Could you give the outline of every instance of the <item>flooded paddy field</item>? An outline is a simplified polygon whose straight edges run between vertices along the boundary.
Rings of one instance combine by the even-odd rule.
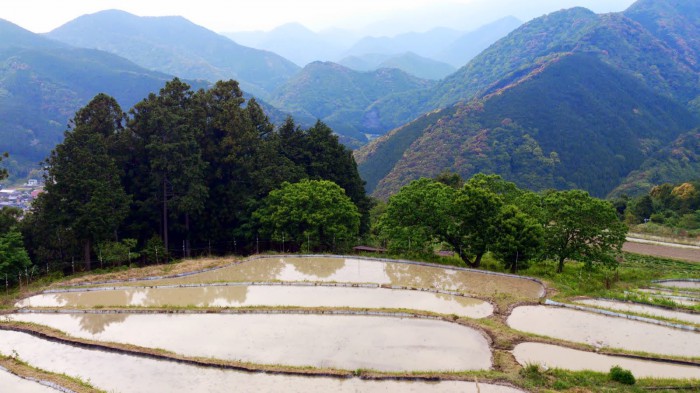
[[[672,356],[695,358],[700,357],[700,333],[687,331],[621,318],[612,317],[588,312],[557,307],[539,306],[521,306],[515,308],[507,320],[508,325],[513,328],[522,331],[589,345]]]
[[[596,299],[584,299],[575,301],[575,303],[613,310],[628,313],[644,314],[648,316],[665,318],[700,325],[700,314],[694,313],[671,310],[665,308],[645,305],[627,302],[610,300]]]
[[[398,290],[379,288],[283,285],[240,285],[214,286],[144,288],[136,287],[108,290],[96,290],[76,292],[61,292],[40,294],[17,302],[16,307],[53,307],[90,308],[98,306],[103,307],[163,307],[167,306],[184,307],[247,307],[264,306],[337,307],[388,309],[409,309],[476,318],[483,318],[493,314],[493,306],[488,302],[463,296],[422,291]]]
[[[700,280],[669,280],[667,281],[663,281],[657,282],[654,284],[664,287],[683,289],[697,291],[700,293]]]
[[[35,313],[23,313],[10,315],[13,321],[31,322],[55,328],[72,336],[92,340],[114,342],[168,350],[185,356],[204,357],[271,365],[304,366],[353,370],[362,368],[384,371],[441,371],[486,370],[492,367],[491,349],[486,337],[477,330],[450,322],[411,318],[335,315],[281,314],[159,314]]]
[[[536,299],[544,295],[544,289],[541,283],[525,278],[445,267],[441,267],[395,261],[385,261],[366,259],[319,257],[268,257],[249,260],[222,268],[180,277],[144,281],[148,284],[154,286],[227,282],[270,282],[274,281],[297,282],[303,281],[310,282],[368,283],[401,287],[434,289],[486,296],[505,294],[517,297]],[[125,285],[145,285],[143,281],[124,282]]]
[[[17,393],[57,393],[60,391],[43,385],[38,382],[33,381],[22,378],[7,371],[0,369],[0,392]]]
[[[612,366],[619,366],[632,372],[635,377],[642,378],[700,379],[700,366],[683,365],[657,361],[636,359],[618,356],[612,356],[567,348],[549,344],[527,342],[517,345],[512,352],[519,364],[523,366],[530,364],[537,364],[574,371],[588,370],[607,373]]]
[[[139,393],[193,391],[216,393],[230,392],[234,386],[236,392],[323,392],[394,392],[489,393],[515,393],[523,391],[511,387],[480,383],[451,381],[435,382],[393,381],[373,381],[351,378],[309,377],[244,372],[196,366],[129,355],[85,349],[45,340],[23,333],[0,330],[0,352],[7,354],[16,351],[22,359],[34,366],[56,373],[63,373],[89,381],[96,387],[110,392],[127,393]]]

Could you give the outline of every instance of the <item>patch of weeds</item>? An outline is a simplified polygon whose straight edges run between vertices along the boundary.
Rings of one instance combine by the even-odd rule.
[[[609,376],[610,380],[618,382],[627,385],[633,385],[637,382],[631,371],[622,368],[618,366],[615,366],[610,369]]]

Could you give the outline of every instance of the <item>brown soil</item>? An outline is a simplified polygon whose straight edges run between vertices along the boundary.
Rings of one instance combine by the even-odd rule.
[[[209,258],[189,259],[177,263],[156,265],[104,274],[89,274],[55,284],[52,286],[71,286],[89,284],[97,282],[114,281],[121,281],[137,279],[141,279],[149,277],[168,276],[191,272],[204,270],[231,264],[238,259],[234,257],[227,257],[225,258]]]
[[[654,244],[646,244],[640,243],[628,242],[623,245],[623,251],[637,254],[682,260],[692,262],[700,262],[700,250],[684,248],[669,246]]]

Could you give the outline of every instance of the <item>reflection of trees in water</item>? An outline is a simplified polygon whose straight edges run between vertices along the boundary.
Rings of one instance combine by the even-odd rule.
[[[70,314],[71,317],[79,320],[79,324],[82,330],[90,333],[94,335],[104,332],[108,325],[118,323],[122,323],[130,316],[127,314]]]
[[[337,258],[289,258],[286,262],[294,267],[298,272],[308,276],[315,276],[319,278],[328,278],[344,267],[346,263],[345,259]]]
[[[170,288],[165,288],[147,289],[141,305],[157,307],[164,306],[186,306],[191,305],[199,307],[204,307],[222,303],[234,305],[245,303],[248,292],[248,286],[212,286],[210,287]]]
[[[228,267],[217,270],[175,280],[175,283],[188,282],[196,283],[217,282],[251,282],[270,281],[275,280],[286,264],[279,258],[266,258],[264,259],[252,260]]]
[[[133,291],[127,290],[106,290],[102,291],[70,292],[57,294],[55,300],[65,307],[84,307],[107,306],[117,306],[128,305],[134,295]]]
[[[462,289],[462,285],[455,280],[456,275],[439,268],[432,268],[416,265],[393,263],[387,263],[386,268],[387,275],[389,276],[392,285],[421,288],[432,288],[445,290]]]

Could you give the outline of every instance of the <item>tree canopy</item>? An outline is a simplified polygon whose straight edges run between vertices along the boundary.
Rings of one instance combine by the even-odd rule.
[[[285,182],[280,189],[271,191],[269,195],[262,201],[262,206],[253,214],[260,226],[261,233],[266,236],[270,236],[275,239],[285,239],[299,243],[306,243],[312,239],[321,250],[328,250],[335,240],[341,240],[353,239],[359,234],[360,222],[360,214],[357,207],[341,188],[336,184],[327,180],[310,180],[306,179],[294,184]],[[311,249],[311,245],[307,243],[307,249]]]
[[[144,253],[144,260],[159,260],[165,255],[191,256],[195,249],[225,253],[239,250],[237,245],[247,243],[249,247],[258,234],[258,222],[253,219],[253,213],[260,208],[265,197],[286,182],[295,183],[305,179],[333,181],[359,211],[360,233],[369,231],[369,212],[371,205],[350,150],[344,147],[330,128],[320,122],[310,129],[300,129],[290,117],[279,129],[273,126],[255,99],[246,100],[236,81],[220,81],[208,90],[192,91],[189,85],[175,78],[158,92],[151,94],[124,114],[114,99],[101,93],[77,113],[63,143],[56,147],[47,161],[46,193],[39,197],[24,221],[23,231],[33,256],[64,267],[78,255],[82,255],[87,269],[98,252],[123,243],[123,239],[136,239],[136,249],[144,250],[156,235],[164,247],[157,257]]]

